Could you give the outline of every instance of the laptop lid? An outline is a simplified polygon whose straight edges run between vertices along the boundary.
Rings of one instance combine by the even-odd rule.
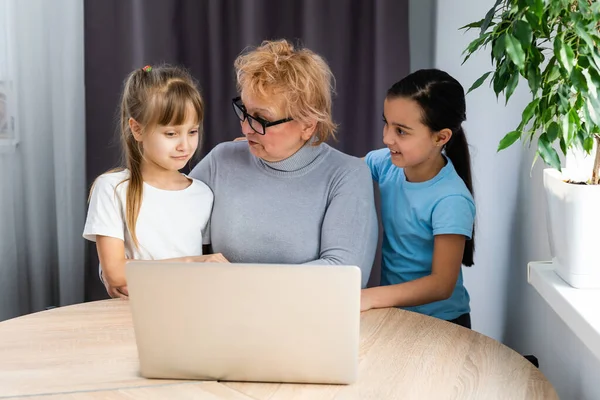
[[[309,383],[349,384],[355,381],[357,376],[359,341],[361,273],[357,266],[326,266],[302,265],[181,263],[133,261],[126,264],[126,270],[131,307],[142,376],[152,378]]]

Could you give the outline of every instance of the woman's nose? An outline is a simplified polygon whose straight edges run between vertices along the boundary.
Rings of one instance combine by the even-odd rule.
[[[247,117],[246,119],[245,117],[244,121],[240,121],[242,134],[246,136],[255,133],[252,128],[251,128]]]

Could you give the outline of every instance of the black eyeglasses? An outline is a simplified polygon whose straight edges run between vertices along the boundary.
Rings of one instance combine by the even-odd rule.
[[[261,135],[264,135],[268,127],[288,122],[293,120],[293,118],[286,118],[271,122],[258,117],[253,116],[247,113],[246,109],[241,100],[241,97],[237,97],[232,100],[232,104],[234,111],[241,122],[247,119],[250,126],[255,132]]]

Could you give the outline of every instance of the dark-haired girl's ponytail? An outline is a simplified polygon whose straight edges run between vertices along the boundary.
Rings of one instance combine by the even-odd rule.
[[[470,192],[474,196],[473,186],[472,184],[471,161],[469,149],[464,130],[461,126],[454,132],[450,140],[445,147],[445,154],[451,161],[457,173],[464,182]],[[463,255],[462,264],[466,266],[473,266],[474,251],[475,231],[473,226],[473,231],[472,238],[466,241]]]

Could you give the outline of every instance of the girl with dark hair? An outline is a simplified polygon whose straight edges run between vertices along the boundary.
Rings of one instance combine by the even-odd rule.
[[[382,255],[381,286],[362,290],[361,306],[362,311],[373,308],[398,307],[446,320],[470,328],[470,297],[463,284],[461,265],[473,266],[475,207],[472,188],[469,150],[462,123],[466,118],[465,91],[458,81],[445,72],[435,69],[414,72],[392,86],[388,91],[384,103],[383,122],[383,141],[387,148],[370,152],[365,158],[374,180],[378,182],[381,194],[381,209],[384,232]]]

